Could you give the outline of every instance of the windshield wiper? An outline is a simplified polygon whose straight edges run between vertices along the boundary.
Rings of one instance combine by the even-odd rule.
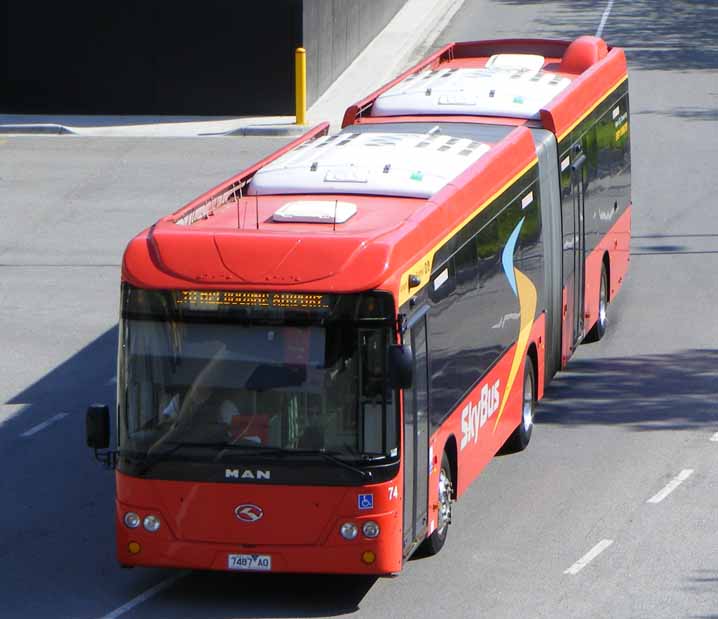
[[[352,465],[333,454],[326,451],[319,451],[317,452],[307,452],[310,453],[316,453],[323,457],[326,460],[334,463],[337,465],[359,474],[364,480],[372,480],[372,472]]]

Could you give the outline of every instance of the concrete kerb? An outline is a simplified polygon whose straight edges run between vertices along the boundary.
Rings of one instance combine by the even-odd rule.
[[[246,136],[298,136],[308,131],[313,125],[250,125],[218,134],[198,134],[201,135]]]
[[[77,129],[54,123],[42,123],[10,124],[0,124],[0,134],[19,135],[67,135],[105,137],[148,137],[135,132],[124,134],[118,129],[110,133],[106,131],[106,126],[95,132],[87,128]],[[314,125],[278,124],[258,124],[256,125],[246,125],[224,131],[197,131],[189,135],[185,133],[167,132],[173,137],[211,137],[234,136],[297,136],[306,132]],[[163,135],[162,131],[155,126],[149,133],[153,135]]]
[[[75,134],[72,130],[62,125],[50,123],[40,123],[36,124],[0,124],[0,133],[7,134],[35,134],[50,135]]]

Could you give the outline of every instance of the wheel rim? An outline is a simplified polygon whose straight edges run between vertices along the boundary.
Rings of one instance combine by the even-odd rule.
[[[439,477],[439,506],[438,525],[439,535],[444,535],[447,527],[451,520],[451,481],[446,471],[442,466]]]
[[[601,278],[600,292],[599,305],[599,314],[598,319],[602,330],[606,330],[605,329],[607,322],[607,288],[605,272]]]
[[[522,419],[524,430],[528,431],[532,428],[533,422],[534,412],[533,377],[528,373],[526,377],[524,385],[523,404]]]

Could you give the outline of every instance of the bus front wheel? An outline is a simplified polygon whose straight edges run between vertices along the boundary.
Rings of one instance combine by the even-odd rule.
[[[447,454],[444,452],[441,463],[441,469],[439,474],[438,487],[438,518],[437,527],[423,542],[421,550],[428,555],[435,555],[441,550],[445,543],[447,537],[449,525],[451,520],[453,485],[451,474],[451,468]]]

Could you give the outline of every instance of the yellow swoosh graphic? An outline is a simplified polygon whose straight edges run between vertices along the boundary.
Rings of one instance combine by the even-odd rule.
[[[494,425],[493,432],[495,432],[502,415],[510,393],[526,351],[537,304],[537,291],[531,280],[524,274],[514,267],[520,310],[520,327],[513,360],[501,403]]]

